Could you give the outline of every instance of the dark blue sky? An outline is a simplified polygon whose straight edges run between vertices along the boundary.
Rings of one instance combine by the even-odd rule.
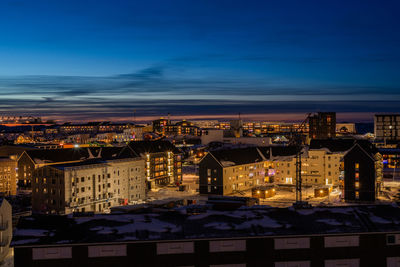
[[[0,8],[0,114],[39,115],[70,120],[128,118],[136,109],[138,117],[165,115],[169,112],[177,116],[247,114],[265,114],[265,121],[270,113],[283,114],[281,118],[290,119],[293,113],[330,110],[340,112],[343,119],[367,120],[373,112],[397,112],[400,102],[400,1],[388,1],[232,1],[114,1],[1,0]]]

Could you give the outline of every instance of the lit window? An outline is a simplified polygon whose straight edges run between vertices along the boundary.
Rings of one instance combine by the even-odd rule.
[[[359,182],[355,182],[355,188],[359,188]]]
[[[358,170],[359,168],[359,163],[355,163],[355,169]]]

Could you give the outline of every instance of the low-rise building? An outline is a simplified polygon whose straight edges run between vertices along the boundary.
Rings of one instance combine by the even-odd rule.
[[[181,183],[182,179],[182,152],[171,143],[172,142],[161,140],[157,140],[155,141],[134,141],[129,143],[128,146],[135,154],[141,156],[145,161],[145,168],[146,176],[149,188],[171,184]]]
[[[187,135],[198,136],[202,133],[201,132],[200,128],[196,126],[191,122],[184,120],[173,123],[168,119],[169,120],[161,118],[160,119],[153,121],[153,131],[164,136],[167,135]]]
[[[133,125],[129,123],[121,123],[101,122],[88,122],[90,123],[80,124],[76,124],[66,123],[60,126],[58,131],[62,134],[88,133],[93,134],[101,132],[106,132],[123,131],[124,129],[128,129],[132,127],[133,127]]]
[[[339,185],[340,167],[340,162],[343,156],[341,153],[333,153],[326,149],[310,149],[304,151],[301,156],[302,182],[303,185]],[[296,161],[295,154],[288,156],[272,156],[269,161],[274,171],[273,179],[275,183],[284,184],[296,184]]]
[[[356,133],[356,130],[355,123],[336,123],[336,131],[337,135],[354,134]]]
[[[17,158],[14,154],[14,156],[6,157],[0,157],[0,194],[4,196],[16,195],[17,179]]]
[[[122,156],[127,157],[136,157],[137,155],[129,149],[125,147],[73,147],[75,148],[59,149],[44,149],[28,150],[23,152],[18,159],[18,188],[22,189],[31,190],[31,183],[34,178],[34,170],[40,167],[57,164],[75,163],[95,158],[110,159]]]
[[[145,181],[144,160],[139,157],[133,158],[126,158],[120,157],[113,159],[92,159],[85,161],[70,163],[64,163],[45,166],[35,169],[32,184],[32,208],[33,212],[42,213],[51,213],[66,214],[77,211],[82,212],[101,212],[114,206],[122,205],[126,205],[132,201],[145,199]]]
[[[199,188],[200,194],[228,195],[253,188],[264,184],[265,174],[264,163],[267,159],[258,148],[254,147],[248,148],[226,149],[209,152],[201,161],[199,165]]]
[[[241,145],[239,144],[245,145],[264,146],[270,146],[272,142],[270,137],[224,137],[223,140],[224,143],[232,144],[236,144]]]

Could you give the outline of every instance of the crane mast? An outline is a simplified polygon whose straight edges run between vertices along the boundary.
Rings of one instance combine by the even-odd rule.
[[[296,168],[296,202],[294,203],[294,207],[298,208],[302,208],[307,207],[310,205],[308,203],[303,201],[302,196],[302,163],[301,159],[303,151],[304,142],[303,133],[303,129],[312,113],[308,113],[306,118],[305,119],[300,125],[299,127],[291,132],[291,137],[289,143],[290,145],[294,145],[296,148],[296,158],[295,156],[296,164],[295,162]]]

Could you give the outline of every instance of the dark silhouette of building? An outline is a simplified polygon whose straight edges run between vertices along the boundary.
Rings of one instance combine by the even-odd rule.
[[[360,143],[356,142],[354,146],[344,155],[344,197],[345,201],[375,201],[375,200],[380,189],[381,179],[381,173],[379,173],[380,168],[379,167],[382,163],[381,157],[374,145],[365,143]]]
[[[14,234],[12,245],[14,249],[14,267],[45,266],[83,266],[87,267],[114,266],[122,267],[129,266],[145,267],[150,266],[227,266],[234,267],[257,266],[279,267],[288,266],[396,266],[400,259],[400,209],[391,205],[368,205],[312,208],[306,211],[289,208],[269,208],[265,206],[242,207],[232,210],[220,210],[221,205],[214,199],[213,204],[184,206],[174,209],[166,209],[146,207],[131,213],[107,214],[75,214],[75,216],[37,216],[21,217]],[[231,206],[239,202],[233,200]]]
[[[168,119],[161,118],[157,120],[154,120],[152,123],[153,128],[153,132],[160,134],[165,135],[166,130],[167,126],[171,124],[171,121]]]
[[[311,139],[325,139],[334,138],[336,135],[336,113],[334,112],[318,112],[318,113],[314,115],[309,117],[309,135]]]

